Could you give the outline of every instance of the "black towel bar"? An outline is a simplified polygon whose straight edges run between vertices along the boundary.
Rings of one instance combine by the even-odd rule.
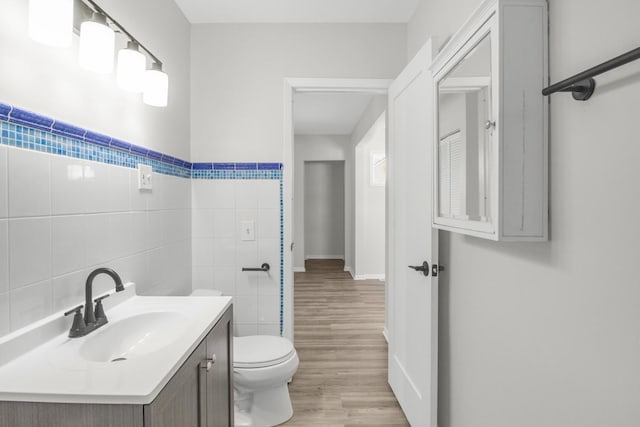
[[[593,77],[601,74],[626,64],[640,58],[640,48],[636,48],[619,56],[559,82],[543,89],[542,94],[547,96],[557,92],[572,92],[574,100],[589,100],[595,89],[596,83]]]

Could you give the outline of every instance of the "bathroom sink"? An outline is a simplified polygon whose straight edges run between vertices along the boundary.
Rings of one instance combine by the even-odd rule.
[[[128,283],[123,292],[111,291],[110,297],[104,300],[104,309],[110,322],[84,336],[72,338],[68,336],[72,320],[61,312],[56,313],[0,340],[0,400],[34,402],[115,404],[150,404],[202,341],[232,303],[231,297],[140,296],[136,294],[134,284]]]
[[[127,317],[109,323],[85,339],[79,349],[79,354],[81,358],[89,362],[119,362],[150,354],[165,348],[180,337],[188,326],[188,319],[180,313],[167,311],[148,312]]]

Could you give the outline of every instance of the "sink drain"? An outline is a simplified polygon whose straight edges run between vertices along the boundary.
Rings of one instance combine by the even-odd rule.
[[[127,359],[126,357],[117,357],[119,358],[112,359],[111,362],[116,362],[128,360]]]

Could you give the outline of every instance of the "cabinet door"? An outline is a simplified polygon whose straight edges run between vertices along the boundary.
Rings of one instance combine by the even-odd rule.
[[[233,381],[232,350],[233,346],[232,319],[232,307],[230,307],[206,338],[206,357],[215,360],[208,373],[206,382],[207,408],[207,427],[225,427],[232,426],[234,422],[233,415]]]
[[[199,382],[200,366],[206,355],[206,347],[204,341],[196,349],[156,398],[151,404],[144,406],[144,427],[201,427],[200,416],[200,397]]]

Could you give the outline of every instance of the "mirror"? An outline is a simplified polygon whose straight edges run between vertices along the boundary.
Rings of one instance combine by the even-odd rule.
[[[491,138],[495,125],[491,117],[491,34],[489,33],[467,52],[459,62],[438,81],[438,140],[437,145],[438,177],[438,213],[440,217],[446,218],[484,222],[491,222],[491,206],[490,181]]]

